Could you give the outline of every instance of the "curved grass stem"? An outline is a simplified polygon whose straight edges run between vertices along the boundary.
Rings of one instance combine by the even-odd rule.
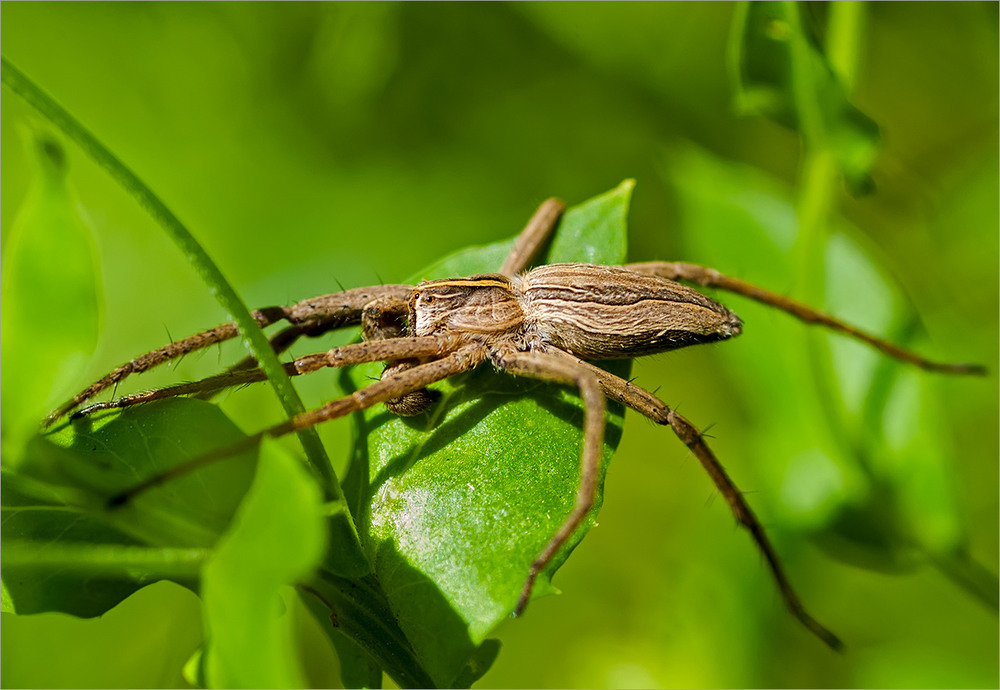
[[[71,114],[4,57],[0,62],[2,66],[2,82],[27,102],[66,136],[74,142],[95,162],[112,176],[152,217],[175,243],[224,309],[232,316],[253,355],[264,370],[286,414],[290,418],[304,411],[304,406],[267,339],[243,302],[217,266],[187,228],[158,196],[129,168]],[[320,479],[329,500],[342,500],[343,495],[328,458],[315,430],[307,429],[297,433],[313,472]]]

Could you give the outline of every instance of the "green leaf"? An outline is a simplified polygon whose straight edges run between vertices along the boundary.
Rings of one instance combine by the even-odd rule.
[[[231,445],[245,437],[214,405],[195,400],[176,399],[130,409],[89,431],[83,423],[68,445],[59,445],[49,438],[34,438],[16,471],[4,472],[2,539],[20,542],[16,560],[8,568],[6,548],[3,580],[15,612],[57,611],[91,617],[105,612],[142,585],[167,577],[192,588],[191,548],[209,548],[227,526],[252,477],[253,465],[245,454],[219,462],[145,492],[118,509],[106,507],[109,498],[142,480],[219,446]],[[161,547],[160,553],[135,551],[138,546]],[[32,559],[29,548],[38,551]]]
[[[96,347],[100,321],[101,292],[94,239],[79,213],[78,205],[66,179],[68,163],[66,151],[53,135],[31,132],[28,149],[35,168],[26,199],[18,211],[4,251],[0,297],[0,349],[2,353],[2,429],[4,460],[7,465],[20,454],[23,443],[34,433],[43,414],[80,384],[80,374]]]
[[[211,687],[301,687],[305,685],[305,676],[295,646],[295,635],[281,596],[290,592],[289,587],[305,579],[320,563],[326,543],[325,520],[319,487],[298,461],[274,442],[265,442],[262,447],[263,461],[258,464],[257,475],[229,530],[222,538],[203,572],[202,587],[208,645],[205,663]]]
[[[34,499],[30,494],[22,493],[18,476],[5,471],[3,478],[2,574],[4,594],[3,611],[20,614],[58,611],[81,617],[93,617],[103,614],[145,584],[149,580],[148,572],[124,557],[125,549],[140,547],[140,542],[76,508]],[[104,560],[106,567],[94,568],[92,562]]]
[[[736,107],[740,112],[765,115],[803,135],[809,147],[831,149],[852,191],[862,193],[872,189],[870,173],[878,153],[880,135],[877,124],[849,101],[847,90],[831,65],[829,58],[816,38],[804,25],[799,4],[791,2],[746,2],[740,4],[734,19],[730,43]]]
[[[347,482],[365,508],[358,520],[378,577],[403,631],[435,682],[443,687],[455,682],[489,632],[512,612],[531,563],[570,513],[579,481],[582,412],[577,391],[532,380],[517,379],[486,366],[438,385],[442,398],[428,413],[414,418],[398,418],[379,408],[358,416],[358,436],[353,481]],[[615,190],[566,211],[546,260],[615,264],[623,262],[625,253],[625,221],[632,184],[629,180]],[[508,242],[455,254],[418,275],[421,280],[495,271],[512,243]],[[553,592],[549,580],[592,523],[601,502],[600,496],[589,519],[536,582],[535,595]],[[622,408],[613,404],[609,410],[601,479],[621,434]],[[379,366],[354,368],[348,378],[358,388],[381,372]],[[627,377],[627,361],[608,368]]]

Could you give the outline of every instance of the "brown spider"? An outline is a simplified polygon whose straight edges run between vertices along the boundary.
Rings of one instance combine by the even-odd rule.
[[[934,363],[795,301],[703,267],[684,263],[648,262],[616,267],[585,264],[551,264],[527,270],[555,228],[565,205],[552,198],[542,204],[518,238],[498,273],[424,282],[416,286],[398,285],[358,288],[306,300],[289,307],[271,307],[253,312],[261,328],[282,320],[292,324],[270,340],[275,351],[284,352],[297,338],[361,323],[365,341],[306,356],[285,364],[288,375],[379,361],[387,363],[380,380],[356,392],[253,435],[237,445],[206,455],[152,478],[116,498],[119,503],[165,480],[258,443],[264,436],[279,436],[382,403],[395,415],[412,415],[425,411],[435,399],[426,386],[486,363],[512,374],[576,387],[584,403],[583,446],[575,507],[530,566],[514,614],[519,615],[527,604],[536,578],[577,529],[595,502],[607,397],[669,427],[697,457],[765,557],[787,607],[811,631],[836,650],[842,646],[839,639],[807,613],[790,584],[758,519],[695,427],[652,394],[586,361],[628,359],[740,335],[743,322],[727,308],[677,280],[728,290],[785,311],[806,322],[819,324],[866,342],[889,355],[927,369],[953,374],[984,373],[978,365]],[[155,350],[123,364],[48,415],[46,426],[130,375],[238,335],[236,324],[228,323]],[[77,411],[76,416],[187,394],[205,395],[227,387],[266,379],[251,357],[219,376],[97,403]]]

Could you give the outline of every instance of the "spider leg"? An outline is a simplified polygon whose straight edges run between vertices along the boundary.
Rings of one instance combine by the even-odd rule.
[[[538,256],[550,238],[555,227],[565,208],[565,204],[560,199],[550,198],[541,204],[517,238],[514,247],[506,258],[499,272],[507,276],[511,276],[524,270],[529,266],[532,260]]]
[[[555,357],[546,352],[535,351],[525,352],[509,347],[494,351],[490,356],[497,367],[515,375],[575,386],[579,389],[584,405],[584,441],[581,456],[580,480],[573,510],[532,563],[514,612],[515,616],[521,615],[527,605],[537,576],[551,561],[583,521],[593,505],[596,498],[601,446],[603,442],[605,419],[605,398],[597,377],[591,370],[572,358]]]
[[[889,356],[915,365],[926,370],[952,374],[969,374],[984,375],[988,372],[983,365],[964,363],[945,363],[932,361],[855,327],[802,303],[779,294],[759,287],[745,281],[725,275],[713,269],[687,263],[646,262],[629,264],[624,267],[639,273],[651,274],[672,280],[683,280],[704,286],[722,289],[732,292],[784,311],[809,324],[818,324],[867,343]]]
[[[771,544],[760,522],[733,481],[705,441],[702,434],[687,420],[646,390],[608,372],[561,351],[550,351],[554,358],[574,362],[591,371],[598,381],[605,395],[612,399],[633,409],[659,424],[668,425],[697,458],[729,505],[738,522],[749,531],[768,564],[786,606],[803,625],[831,648],[838,651],[843,650],[843,642],[808,613],[782,569],[777,553]]]
[[[336,368],[377,361],[390,360],[404,356],[440,357],[456,347],[456,338],[448,336],[427,336],[423,337],[409,337],[378,341],[367,341],[346,345],[321,353],[306,355],[283,365],[289,377],[304,374],[328,367]],[[76,412],[73,417],[78,418],[100,410],[123,408],[167,398],[185,395],[216,392],[225,388],[259,382],[267,379],[263,370],[254,368],[228,372],[196,381],[137,393],[109,401],[95,403]]]
[[[379,340],[391,337],[399,337],[406,334],[398,324],[405,320],[407,313],[407,302],[397,296],[377,297],[365,306],[361,314],[362,333],[365,340]],[[346,325],[341,318],[321,318],[308,324],[290,326],[283,329],[270,338],[271,348],[279,355],[291,348],[301,337],[315,338]],[[249,355],[225,371],[227,374],[256,368],[258,364],[255,357]],[[199,399],[209,400],[217,394],[221,388],[202,391],[194,396]]]
[[[809,630],[835,651],[842,651],[843,642],[808,613],[784,573],[776,552],[767,537],[763,527],[734,483],[695,427],[686,419],[672,410],[667,413],[669,424],[675,433],[695,455],[727,501],[737,519],[751,534],[768,563],[785,603],[794,616]]]
[[[302,336],[317,336],[327,332],[333,328],[325,328],[315,333],[300,326],[291,326],[281,330],[269,339],[270,347],[279,355],[285,352]],[[228,368],[224,375],[256,369],[258,363],[255,357],[249,355],[236,364]],[[242,381],[231,384],[225,384],[216,388],[207,388],[193,393],[193,397],[203,400],[210,400],[219,392],[230,385],[241,385]],[[101,402],[80,410],[73,415],[77,416],[88,413],[91,408],[101,409]],[[183,395],[189,393],[177,393],[174,395]],[[286,373],[289,367],[286,365]]]
[[[359,323],[364,306],[374,299],[385,296],[407,296],[412,287],[403,285],[388,285],[365,288],[360,288],[309,299],[288,307],[272,307],[254,311],[253,316],[262,328],[282,320],[287,320],[296,325],[308,327],[324,321],[330,324],[329,328],[337,328]],[[145,354],[121,365],[48,414],[43,421],[43,426],[47,427],[74,408],[132,374],[140,373],[171,360],[220,342],[236,337],[240,333],[234,322],[229,322],[175,342]]]
[[[367,340],[378,340],[403,337],[407,334],[409,306],[406,301],[391,299],[378,299],[366,306],[362,318],[362,327],[363,337]],[[428,389],[419,389],[393,399],[386,400],[383,405],[390,412],[399,416],[412,416],[423,413],[437,400],[437,393]],[[423,362],[418,358],[413,357],[405,359],[387,362],[380,378],[384,379],[404,370],[411,368]]]
[[[306,412],[248,437],[238,443],[207,453],[150,478],[111,499],[109,506],[120,506],[144,492],[161,484],[217,461],[256,447],[266,437],[278,437],[362,410],[392,398],[397,397],[474,368],[486,359],[485,347],[479,343],[460,344],[453,338],[430,337],[408,338],[383,341],[384,345],[408,344],[413,348],[413,341],[435,341],[444,351],[440,358],[398,373],[392,377],[380,380],[348,396],[331,401],[317,409]],[[347,360],[366,361],[378,361],[377,357],[351,357],[349,352],[360,352],[359,348],[370,344],[360,343],[314,355],[315,360],[306,366],[333,358],[337,363],[321,364],[315,368],[323,366],[346,366]]]

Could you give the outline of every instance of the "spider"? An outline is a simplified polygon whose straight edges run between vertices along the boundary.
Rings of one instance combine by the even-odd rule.
[[[360,324],[364,341],[301,357],[283,365],[290,376],[372,362],[387,363],[378,382],[248,437],[245,441],[209,454],[151,478],[113,499],[118,504],[172,477],[259,443],[264,436],[276,437],[381,404],[394,414],[406,416],[424,413],[436,400],[429,385],[487,363],[510,374],[577,388],[584,406],[583,435],[579,479],[574,508],[529,567],[514,613],[524,612],[537,577],[583,522],[596,499],[606,400],[610,398],[673,430],[702,464],[738,520],[750,533],[764,557],[787,607],[806,628],[835,650],[842,647],[840,640],[807,612],[784,573],[776,553],[755,514],[695,426],[648,391],[589,362],[604,360],[629,359],[703,343],[722,341],[740,335],[743,325],[737,314],[681,281],[730,291],[784,311],[805,322],[820,325],[865,342],[888,355],[928,370],[956,374],[984,373],[979,365],[935,363],[796,301],[701,266],[686,263],[646,262],[617,267],[575,263],[530,267],[551,236],[565,207],[561,201],[549,198],[535,212],[497,273],[423,282],[416,286],[392,285],[350,289],[285,306],[255,310],[254,317],[262,328],[284,320],[291,325],[271,338],[271,346],[281,354],[299,338]],[[49,414],[43,422],[47,426],[133,374],[239,335],[235,323],[228,323],[156,349],[118,367]],[[75,412],[74,417],[180,395],[208,396],[225,388],[264,380],[266,376],[249,357],[225,373],[197,381],[94,403]]]

